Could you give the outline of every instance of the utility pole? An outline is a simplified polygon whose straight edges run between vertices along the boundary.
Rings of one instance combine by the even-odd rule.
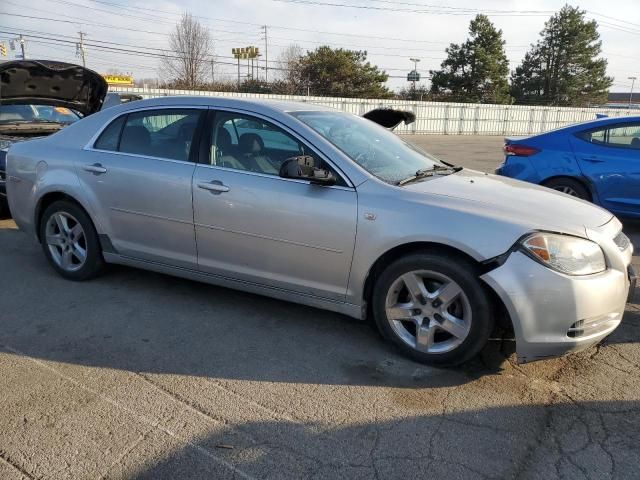
[[[262,56],[262,54],[258,54],[256,58],[256,77],[259,81],[260,74],[259,76],[260,60],[260,59]]]
[[[628,105],[628,108],[631,109],[633,94],[634,85],[637,78],[636,76],[628,77],[628,79],[632,81],[630,93]]]
[[[20,34],[19,38],[21,49],[22,59],[25,60],[26,60],[25,46],[25,42],[24,38],[22,34]]]
[[[211,69],[212,81],[212,85],[213,85],[215,80],[214,71],[214,62],[215,64],[213,57],[211,60]]]
[[[85,51],[84,44],[83,39],[84,41],[84,35],[87,35],[83,32],[82,31],[78,32],[80,39],[80,41],[78,45],[78,50],[82,58],[83,67],[86,67]]]
[[[264,25],[260,28],[262,28],[264,37],[265,47],[265,83],[269,82],[268,81],[268,40],[267,25]]]

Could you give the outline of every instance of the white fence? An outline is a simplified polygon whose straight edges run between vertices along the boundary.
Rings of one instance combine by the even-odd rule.
[[[395,131],[402,134],[441,134],[464,135],[523,135],[539,133],[569,124],[595,119],[597,113],[613,116],[622,116],[633,114],[634,110],[597,108],[582,108],[454,103],[408,101],[380,99],[364,99],[245,93],[133,88],[129,87],[110,87],[110,91],[133,93],[149,98],[174,95],[212,96],[276,99],[291,101],[306,102],[333,108],[360,115],[378,107],[392,107],[412,111],[416,116],[416,121],[408,126],[402,124]]]

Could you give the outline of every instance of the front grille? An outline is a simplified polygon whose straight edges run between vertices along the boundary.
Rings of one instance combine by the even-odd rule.
[[[621,231],[613,238],[615,244],[616,244],[620,251],[623,251],[627,249],[631,243],[629,238]]]

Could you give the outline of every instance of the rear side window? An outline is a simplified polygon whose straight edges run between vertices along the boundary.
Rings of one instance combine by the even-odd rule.
[[[629,123],[622,125],[615,125],[585,132],[581,132],[578,136],[587,142],[603,146],[623,148],[634,149],[640,149],[640,123]]]
[[[95,143],[94,148],[102,150],[117,151],[121,131],[126,117],[125,116],[121,116],[110,124],[103,132]]]
[[[95,148],[99,149],[175,160],[188,161],[201,110],[189,109],[169,109],[165,110],[153,110],[131,113],[116,120],[104,131],[95,144]]]

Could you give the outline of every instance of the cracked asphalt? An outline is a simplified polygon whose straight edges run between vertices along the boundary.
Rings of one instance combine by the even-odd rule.
[[[418,365],[401,357],[380,339],[370,326],[339,315],[248,294],[141,271],[115,267],[99,279],[81,284],[61,280],[46,264],[38,245],[6,220],[0,222],[0,479],[186,479],[323,478],[544,479],[638,479],[640,456],[640,305],[630,303],[621,326],[601,346],[567,357],[522,365],[514,365],[508,343],[491,342],[479,357],[460,369],[440,370]],[[412,137],[409,139],[453,162],[491,171],[500,160],[500,137]],[[625,225],[635,244],[640,246],[640,227]]]

